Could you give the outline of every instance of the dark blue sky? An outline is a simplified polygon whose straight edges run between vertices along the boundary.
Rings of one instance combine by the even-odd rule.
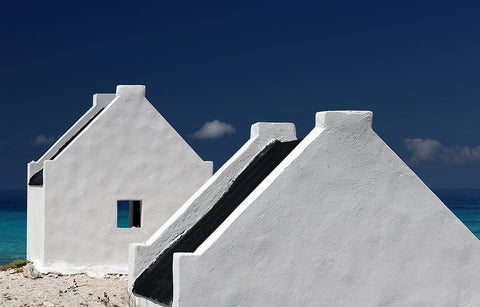
[[[430,187],[480,187],[480,123],[478,119],[480,90],[480,2],[403,1],[256,1],[211,1],[93,2],[28,2],[12,1],[3,5],[0,11],[0,96],[2,107],[0,125],[0,156],[4,166],[0,180],[0,188],[24,189],[27,161],[38,159],[49,146],[34,144],[37,136],[59,137],[90,107],[93,93],[114,92],[116,84],[146,84],[148,98],[166,118],[205,160],[214,160],[216,170],[248,139],[250,125],[258,121],[290,121],[296,124],[299,138],[305,136],[314,125],[314,112],[323,110],[364,109],[374,111],[374,129]],[[213,139],[193,139],[189,137],[205,123],[217,119],[236,127],[236,133]]]

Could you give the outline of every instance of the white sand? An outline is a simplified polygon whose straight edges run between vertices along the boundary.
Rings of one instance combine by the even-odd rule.
[[[16,274],[14,270],[0,271],[0,306],[75,306],[130,306],[127,288],[127,276],[121,275],[109,275],[104,278],[93,278],[83,274],[69,275],[63,275],[49,274],[37,279],[27,279],[21,272]],[[108,305],[101,301],[101,298],[105,300],[104,294],[105,292],[109,299]]]

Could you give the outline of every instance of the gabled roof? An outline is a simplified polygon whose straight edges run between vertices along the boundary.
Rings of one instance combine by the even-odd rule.
[[[372,113],[363,111],[317,112],[315,127],[291,153],[285,158],[194,252],[173,254],[174,287],[173,306],[288,306],[311,305],[319,302],[326,306],[394,306],[428,305],[441,306],[478,306],[480,302],[480,242],[381,139],[372,129]]]
[[[93,97],[93,105],[70,129],[57,140],[38,161],[34,162],[29,165],[29,176],[28,185],[43,185],[43,162],[47,160],[54,160],[71,142],[77,138],[79,134],[87,128],[93,121],[96,118],[101,114],[107,105],[115,99],[116,95],[114,94],[95,94]]]
[[[293,123],[270,123],[260,122],[251,126],[250,139],[170,218],[146,243],[130,244],[129,284],[133,287],[139,276],[144,275],[136,285],[142,294],[164,300],[171,298],[171,291],[166,290],[162,298],[155,282],[148,284],[147,280],[160,275],[171,290],[171,267],[172,253],[184,249],[186,243],[188,249],[194,249],[196,245],[201,243],[202,237],[206,237],[241,201],[271,170],[297,142],[295,127]],[[168,270],[163,273],[161,267]],[[183,243],[176,242],[183,239]]]
[[[173,254],[177,252],[194,252],[202,242],[212,234],[217,228],[238,206],[275,168],[296,146],[301,140],[285,142],[276,141],[265,147],[250,163],[233,182],[230,187],[209,211],[202,218],[170,245],[168,249],[164,250],[158,257],[136,280],[133,286],[133,293],[153,299],[161,303],[168,304],[171,302],[173,295],[173,283],[172,276]]]
[[[102,113],[105,108],[106,107],[103,107],[92,116],[94,117],[92,117],[82,125],[80,125],[78,131],[70,136],[60,147],[55,149],[55,151],[52,155],[48,160],[54,160],[70,143],[76,139],[81,132],[85,129]],[[40,186],[43,185],[43,166],[41,169],[34,174],[32,176],[29,180],[28,185]]]

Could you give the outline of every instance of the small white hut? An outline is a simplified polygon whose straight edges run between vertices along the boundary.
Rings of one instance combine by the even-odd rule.
[[[137,85],[122,85],[117,87],[116,94],[96,94],[93,98],[93,105],[39,160],[28,163],[27,248],[27,257],[40,272],[56,271],[64,273],[86,272],[95,274],[110,273],[128,273],[128,243],[144,241],[152,235],[212,174],[212,162],[204,162],[145,98],[145,87]],[[125,225],[117,224],[118,216],[123,213],[128,216]]]
[[[298,144],[287,142],[265,147],[232,182],[220,199],[212,198],[213,203],[199,203],[189,200],[145,246],[131,244],[130,255],[136,265],[146,259],[141,272],[135,271],[131,286],[135,294],[144,298],[138,301],[144,306],[163,306],[171,303],[177,307],[198,306],[480,306],[480,242],[381,139],[372,129],[372,113],[360,111],[317,112],[315,128]],[[281,161],[266,171],[262,165],[282,150]],[[157,248],[157,255],[152,255],[152,246]],[[205,185],[200,191],[209,189]]]
[[[167,269],[166,274],[171,276],[172,254],[180,249],[185,252],[195,241],[199,241],[213,229],[238,205],[241,198],[235,195],[246,195],[279,163],[288,152],[297,143],[295,127],[293,123],[257,123],[252,125],[250,138],[193,196],[150,238],[145,243],[131,244],[129,256],[129,286],[134,289],[137,305],[144,306],[155,303],[152,297],[158,298],[158,295],[152,296],[151,290],[155,288],[167,296],[172,293],[171,283],[163,284],[156,278],[160,273],[155,270],[145,270],[160,263],[162,268]],[[274,150],[283,144],[287,144],[288,149],[279,152]],[[213,214],[213,218],[207,218]],[[196,224],[203,227],[195,227]]]

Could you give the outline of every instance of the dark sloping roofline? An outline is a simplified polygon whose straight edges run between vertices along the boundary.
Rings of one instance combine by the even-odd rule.
[[[194,252],[225,220],[243,201],[284,159],[297,145],[301,140],[286,142],[281,142],[277,141],[269,145],[258,154],[254,159],[235,180],[230,187],[216,203],[209,212],[165,250],[156,259],[134,282],[132,291],[137,294],[164,304],[170,304],[173,298],[173,277],[172,273],[173,259],[173,254],[177,252]]]
[[[49,160],[54,160],[74,139],[78,137],[79,134],[91,124],[96,117],[102,113],[105,108],[106,107],[103,107],[74,134],[69,140],[65,142]],[[43,185],[43,168],[42,168],[32,176],[29,180],[28,185],[39,186]]]
[[[43,167],[42,169],[33,175],[30,179],[28,184],[31,185],[35,186],[39,186],[43,185]]]

